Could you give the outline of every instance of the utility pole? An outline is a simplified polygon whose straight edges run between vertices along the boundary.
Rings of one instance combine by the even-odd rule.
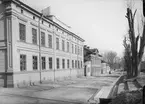
[[[42,65],[41,54],[41,30],[40,21],[41,21],[43,17],[43,12],[41,16],[41,18],[40,16],[38,23],[39,21],[38,25],[39,37],[39,64],[40,78],[40,83],[42,83],[42,78],[40,77],[42,77],[41,73],[42,69]]]

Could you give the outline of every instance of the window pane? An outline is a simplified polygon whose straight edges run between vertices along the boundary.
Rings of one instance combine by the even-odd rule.
[[[74,53],[74,45],[72,43],[72,53]]]
[[[42,70],[45,70],[46,68],[46,64],[45,57],[40,58],[42,59]]]
[[[41,45],[44,46],[45,46],[45,33],[43,32],[41,32]]]
[[[75,68],[77,68],[77,61],[75,61]]]
[[[49,48],[52,48],[52,35],[48,35],[48,40]]]
[[[65,66],[65,59],[62,59],[62,67],[64,70]]]
[[[37,70],[38,68],[38,63],[37,56],[33,56],[33,70]]]
[[[65,51],[65,42],[66,41],[62,40],[62,51]]]
[[[19,33],[20,39],[20,41],[26,41],[26,29],[24,28],[26,28],[24,24],[19,23],[19,29],[20,35]]]
[[[69,52],[69,42],[67,42],[67,52]]]
[[[56,62],[57,66],[57,69],[59,69],[59,58],[57,58],[56,60],[57,64]]]
[[[33,44],[37,44],[37,30],[33,28],[32,29],[32,40]]]
[[[20,55],[20,70],[22,71],[26,70],[26,55]]]
[[[72,68],[74,68],[74,60],[72,60]]]
[[[69,68],[69,58],[67,61],[67,68]]]
[[[53,66],[52,61],[52,57],[49,57],[49,69],[52,69],[52,64]]]
[[[56,49],[60,50],[59,49],[59,38],[56,38]]]

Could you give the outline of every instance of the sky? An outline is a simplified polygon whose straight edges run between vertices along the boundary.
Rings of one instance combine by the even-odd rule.
[[[92,48],[98,48],[100,52],[101,53],[105,51],[113,51],[117,52],[118,55],[122,55],[123,51],[123,39],[125,34],[127,34],[128,25],[127,20],[125,17],[126,13],[126,4],[125,0],[21,0],[39,11],[49,6],[51,7],[52,14],[56,15],[55,16],[66,24],[70,26],[74,33],[75,33],[81,37],[85,40],[84,44],[89,46]]]

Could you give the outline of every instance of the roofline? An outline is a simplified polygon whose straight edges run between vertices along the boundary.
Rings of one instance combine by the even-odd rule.
[[[43,14],[38,11],[35,9],[31,7],[30,6],[22,2],[20,0],[3,0],[2,2],[12,2],[20,5],[21,4],[21,5],[24,5],[27,8],[34,12],[37,13],[34,15],[39,14],[37,15],[40,18],[42,14]],[[72,32],[59,25],[60,25],[55,22],[53,20],[50,19],[45,16],[43,16],[45,20],[48,20],[53,23],[53,25],[58,27],[59,26],[59,28],[63,29],[66,32],[79,39],[79,40],[81,40],[83,43],[85,40],[80,37]],[[35,14],[31,12],[32,14]],[[30,11],[29,11],[30,12]]]

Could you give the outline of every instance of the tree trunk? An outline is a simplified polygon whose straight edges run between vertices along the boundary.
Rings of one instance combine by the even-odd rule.
[[[138,66],[138,77],[140,75],[141,67],[141,61]]]
[[[127,91],[129,90],[128,84],[126,80],[124,83],[124,90]]]
[[[133,84],[134,84],[136,88],[142,88],[142,86],[140,84],[137,80],[136,78],[133,82]]]

